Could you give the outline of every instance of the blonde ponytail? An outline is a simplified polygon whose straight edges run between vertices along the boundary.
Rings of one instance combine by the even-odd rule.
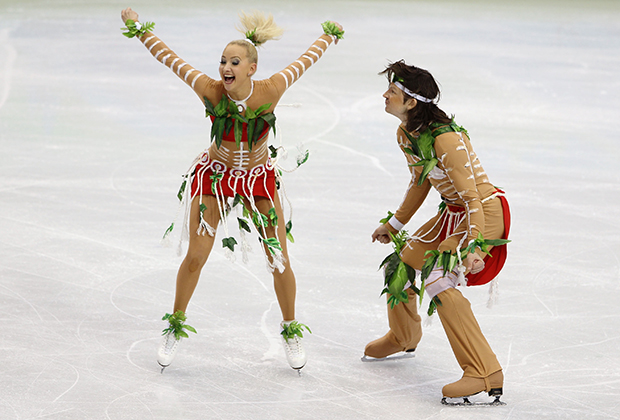
[[[284,31],[281,27],[277,26],[271,14],[265,15],[263,12],[255,11],[248,15],[243,11],[239,13],[240,25],[235,28],[243,34],[246,39],[233,41],[230,44],[238,45],[246,47],[248,51],[248,57],[252,62],[256,63],[258,59],[258,55],[255,47],[261,45],[270,40],[280,39]]]

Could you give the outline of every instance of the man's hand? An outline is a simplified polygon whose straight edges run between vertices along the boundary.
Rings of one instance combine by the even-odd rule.
[[[464,264],[466,269],[466,273],[476,274],[483,270],[485,266],[483,259],[477,252],[469,253],[464,261]]]
[[[373,232],[372,237],[372,242],[378,241],[383,244],[388,244],[391,242],[391,238],[390,233],[388,229],[385,225],[381,225]]]

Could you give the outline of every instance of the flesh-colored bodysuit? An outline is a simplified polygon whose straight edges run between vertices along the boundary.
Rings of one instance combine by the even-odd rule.
[[[401,260],[416,270],[418,279],[428,250],[448,251],[455,252],[464,248],[481,233],[485,239],[505,239],[509,225],[509,216],[507,203],[502,204],[503,194],[491,184],[466,134],[462,132],[448,131],[435,137],[434,147],[438,162],[422,183],[418,185],[422,170],[422,166],[410,166],[420,161],[420,157],[404,152],[409,143],[401,125],[397,132],[398,144],[406,157],[412,177],[403,201],[386,226],[391,233],[397,233],[407,224],[426,198],[431,187],[439,191],[446,206],[414,233],[401,252]],[[441,267],[436,267],[426,280],[426,290],[431,298],[437,296],[441,302],[437,310],[457,360],[464,372],[462,376],[479,380],[483,390],[501,387],[503,380],[500,364],[481,331],[468,302],[456,288],[459,283],[464,283],[465,279],[455,270],[444,275]],[[366,355],[379,358],[401,351],[411,351],[416,348],[422,336],[421,319],[417,312],[417,296],[412,289],[408,289],[409,302],[387,307],[390,330],[385,336],[368,344],[365,351]],[[491,280],[503,265],[503,259],[493,273],[487,272],[485,282]],[[444,395],[449,396],[452,390],[444,388]],[[485,258],[485,273],[489,258]]]
[[[181,239],[187,239],[188,234],[191,200],[198,195],[201,204],[203,195],[215,195],[218,199],[220,218],[228,238],[227,214],[225,200],[238,194],[244,198],[244,203],[250,212],[260,212],[256,205],[255,197],[263,197],[269,199],[273,208],[278,208],[281,201],[276,195],[275,186],[278,172],[270,155],[267,141],[268,129],[264,130],[259,141],[250,148],[247,139],[247,124],[243,124],[243,139],[238,146],[234,139],[233,130],[225,134],[219,148],[215,141],[194,160],[186,175],[186,183],[183,199],[185,206],[185,218]],[[308,50],[286,68],[267,79],[252,82],[252,93],[245,103],[246,107],[255,110],[265,104],[271,104],[265,113],[273,112],[285,91],[303,75],[305,71],[321,58],[327,48],[334,40],[334,36],[323,34],[312,44]],[[147,33],[140,38],[144,45],[157,60],[168,67],[195,92],[202,102],[206,99],[216,106],[227,93],[222,81],[213,79],[191,66],[178,56],[154,34]],[[269,267],[272,271],[276,268],[281,272],[285,269],[283,263],[288,257],[281,250],[270,248],[272,260],[266,255]],[[215,235],[215,228],[207,223],[201,215],[200,234]],[[269,239],[267,232],[263,227],[256,226],[262,239]],[[222,178],[213,184],[212,177],[216,173]],[[284,229],[284,224],[281,220],[277,229]]]

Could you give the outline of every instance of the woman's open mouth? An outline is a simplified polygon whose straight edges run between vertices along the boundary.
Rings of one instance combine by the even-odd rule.
[[[234,76],[224,76],[224,80],[225,84],[230,84],[234,82],[235,78]]]

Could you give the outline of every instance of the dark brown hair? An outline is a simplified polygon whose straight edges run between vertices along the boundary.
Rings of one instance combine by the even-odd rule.
[[[438,84],[430,73],[426,70],[411,65],[407,65],[404,60],[400,60],[387,66],[385,70],[378,74],[386,74],[388,81],[392,82],[396,79],[410,91],[426,98],[438,101],[440,96],[440,90]],[[448,123],[452,120],[434,102],[426,103],[418,100],[416,106],[407,112],[406,130],[410,132],[416,131],[422,133],[432,122]],[[413,97],[403,91],[405,102]]]

